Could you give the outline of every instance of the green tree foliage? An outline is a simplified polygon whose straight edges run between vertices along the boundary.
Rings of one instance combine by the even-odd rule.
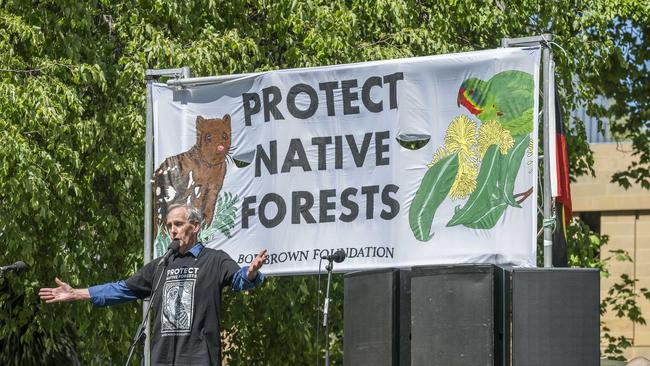
[[[592,112],[594,115],[608,118],[612,121],[611,132],[620,139],[632,141],[633,154],[636,158],[626,170],[614,174],[611,182],[616,182],[627,189],[634,183],[650,190],[650,94],[647,89],[650,84],[650,32],[650,2],[625,1],[621,5],[619,12],[606,32],[606,36],[612,39],[616,47],[609,53],[605,55],[606,64],[604,68],[590,75],[590,82],[594,82],[599,93],[610,100],[610,108],[593,108]]]
[[[641,157],[647,157],[647,103],[643,68],[627,77],[632,61],[647,57],[647,4],[646,0],[604,1],[512,1],[326,0],[233,0],[229,1],[113,0],[72,1],[68,0],[0,0],[0,235],[5,263],[21,259],[31,266],[29,274],[0,279],[0,364],[61,364],[60,359],[78,359],[85,364],[121,363],[140,315],[140,306],[135,303],[99,310],[82,303],[51,306],[38,302],[37,288],[52,285],[55,274],[77,287],[119,279],[134,272],[142,263],[145,84],[145,69],[190,66],[195,75],[204,76],[448,53],[499,47],[500,38],[553,33],[558,46],[553,45],[565,111],[584,103],[594,111],[593,98],[604,93],[620,102],[614,112],[618,117],[639,108],[622,127],[625,135],[632,137]],[[224,304],[226,328],[238,346],[227,351],[233,365],[249,364],[251,355],[256,355],[255,365],[309,364],[323,349],[313,345],[317,295],[311,277],[272,278],[252,295],[228,297]],[[572,176],[592,172],[592,160],[581,121],[568,121]],[[340,364],[342,307],[340,301],[333,306],[335,364]],[[629,178],[647,177],[647,169],[640,165]],[[335,283],[334,299],[343,299],[340,277]],[[643,30],[639,45],[624,35]],[[619,82],[632,87],[613,88]]]

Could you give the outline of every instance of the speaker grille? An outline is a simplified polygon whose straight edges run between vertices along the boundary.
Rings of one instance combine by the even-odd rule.
[[[512,366],[528,366],[549,365],[560,366],[599,365],[599,270],[587,269],[512,269]]]
[[[344,275],[344,365],[351,366],[380,365],[397,366],[398,358],[397,350],[398,346],[397,338],[399,333],[398,304],[397,298],[399,282],[398,271],[393,269],[372,271],[355,272]]]
[[[456,266],[413,267],[411,285],[411,357],[413,366],[467,366],[494,365],[495,337],[495,267],[491,265],[460,265]]]

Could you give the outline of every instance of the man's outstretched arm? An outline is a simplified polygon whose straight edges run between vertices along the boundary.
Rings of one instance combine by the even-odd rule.
[[[72,301],[76,301],[91,300],[91,296],[89,291],[87,288],[79,289],[72,288],[70,285],[55,277],[55,281],[59,286],[55,288],[41,288],[39,291],[39,297],[47,303],[65,302]]]
[[[77,289],[73,288],[66,283],[56,278],[55,280],[59,287],[55,288],[42,288],[39,292],[39,296],[48,303],[83,300],[88,300],[92,301],[93,305],[99,307],[115,305],[138,299],[137,295],[127,287],[124,281],[120,281],[113,283],[108,283],[87,288],[81,289]]]

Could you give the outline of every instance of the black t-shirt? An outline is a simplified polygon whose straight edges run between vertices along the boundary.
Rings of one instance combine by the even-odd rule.
[[[140,298],[149,297],[159,278],[163,277],[153,301],[154,323],[152,335],[152,365],[160,366],[167,365],[183,366],[196,365],[221,365],[219,313],[221,289],[231,284],[233,276],[240,268],[225,252],[204,247],[197,258],[189,253],[178,255],[169,260],[167,268],[162,273],[163,265],[158,266],[160,258],[148,263],[133,276],[126,280],[126,285]]]

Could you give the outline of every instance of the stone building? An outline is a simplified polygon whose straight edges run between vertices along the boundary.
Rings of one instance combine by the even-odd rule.
[[[610,270],[610,278],[601,278],[601,300],[614,283],[624,272],[637,281],[636,288],[650,288],[650,190],[644,189],[636,184],[626,190],[616,183],[610,183],[612,174],[626,169],[633,160],[631,143],[616,143],[607,132],[603,135],[596,132],[595,122],[587,120],[586,124],[588,136],[594,155],[594,166],[596,177],[587,176],[581,177],[571,185],[574,215],[580,215],[593,230],[609,236],[609,243],[601,250],[601,257],[609,254],[609,250],[622,249],[628,252],[634,262],[625,262],[611,261]],[[629,320],[616,318],[610,310],[603,319],[614,335],[624,335],[632,340],[632,347],[627,349],[625,356],[628,360],[638,356],[650,357],[650,301],[643,298],[638,300],[643,315],[648,323],[644,325],[634,324]]]

